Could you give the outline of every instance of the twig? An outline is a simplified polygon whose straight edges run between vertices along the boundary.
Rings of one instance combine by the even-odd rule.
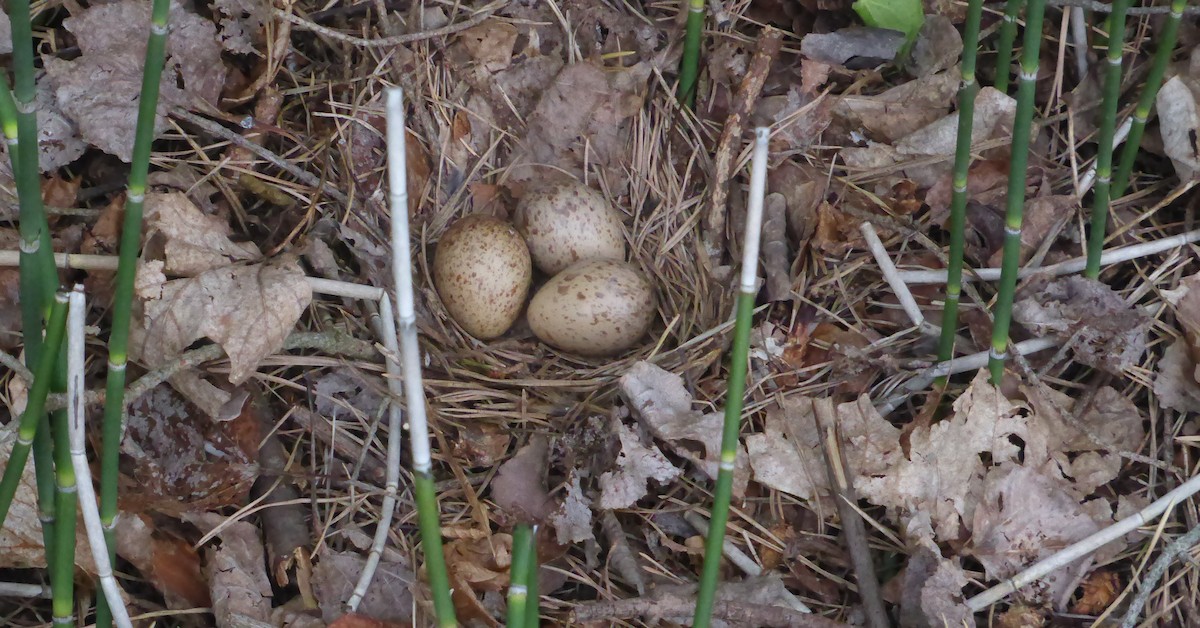
[[[729,182],[733,175],[734,160],[740,146],[743,129],[764,86],[771,63],[778,54],[782,45],[782,32],[769,26],[759,37],[755,52],[735,97],[735,105],[727,118],[716,150],[711,192],[708,209],[704,218],[704,243],[711,271],[717,267],[725,242],[726,214]]]
[[[374,48],[389,47],[412,43],[459,32],[480,24],[498,10],[507,4],[507,0],[498,0],[481,8],[466,20],[431,30],[376,39],[370,39],[352,36],[305,19],[278,8],[274,9],[274,15],[302,29],[308,30],[330,38],[360,47]]]
[[[1200,230],[1193,230],[1176,235],[1143,243],[1110,249],[1101,258],[1101,265],[1106,266],[1162,252],[1200,240]],[[1051,276],[1059,276],[1078,272],[1086,268],[1086,257],[1079,257],[1064,262],[1037,268],[1025,268],[1020,271],[1019,278],[1024,278],[1036,274],[1047,274]],[[897,274],[901,280],[908,284],[922,284],[941,283],[946,280],[946,272],[942,270],[916,270],[910,271],[900,270]],[[984,268],[973,271],[970,275],[979,280],[994,281],[1000,277],[1000,268]]]
[[[854,568],[858,592],[867,617],[867,624],[873,628],[890,628],[890,623],[884,606],[863,520],[856,508],[857,497],[849,479],[837,432],[837,416],[832,400],[827,397],[813,399],[813,409],[819,428],[823,433],[825,460],[830,485],[836,493],[835,499],[843,535]]]
[[[769,301],[782,301],[790,297],[792,283],[790,273],[790,260],[788,254],[786,219],[786,199],[781,193],[767,194],[764,205],[763,241],[762,247],[763,264],[766,275],[765,289]]]
[[[967,600],[966,605],[972,612],[980,612],[1026,585],[1036,581],[1052,572],[1089,554],[1106,544],[1115,540],[1139,527],[1150,524],[1154,518],[1186,499],[1200,490],[1200,475],[1196,475],[1137,513],[1085,538],[1034,564],[1022,572]]]
[[[37,598],[48,599],[52,596],[48,586],[32,584],[11,582],[0,582],[0,597],[27,598]]]
[[[1154,562],[1141,583],[1139,592],[1131,602],[1121,622],[1121,628],[1131,628],[1137,624],[1137,620],[1149,597],[1171,563],[1181,554],[1187,552],[1200,541],[1200,526],[1195,526],[1187,533],[1171,542]]]
[[[639,595],[644,595],[647,586],[636,559],[629,546],[620,523],[611,511],[606,510],[601,513],[601,528],[608,540],[610,547],[609,556],[611,564],[615,567],[617,572],[630,584],[634,586]]]
[[[73,469],[77,477],[78,498],[96,571],[114,623],[121,628],[132,628],[132,623],[124,602],[120,588],[114,576],[96,499],[86,452],[86,410],[84,398],[85,389],[85,324],[86,306],[82,286],[76,285],[69,297],[69,307],[67,327],[68,347],[67,355],[68,365],[67,395],[70,401],[68,406],[70,454]]]
[[[335,188],[322,182],[320,178],[302,169],[267,149],[228,129],[222,125],[178,107],[170,110],[170,116],[183,120],[235,145],[244,148],[293,176],[299,181],[332,198],[344,206],[349,204],[347,196]]]
[[[709,12],[716,24],[716,28],[723,28],[729,25],[732,21],[730,13],[725,9],[723,0],[707,0],[708,4]]]
[[[762,567],[730,541],[726,540],[723,545],[723,552],[726,558],[748,576],[757,577],[763,574]],[[698,532],[702,535],[707,536],[709,528],[707,521],[697,513],[689,511],[684,514],[685,520]],[[790,591],[784,588],[783,599],[789,607],[803,613],[812,613],[812,610]]]
[[[308,276],[307,281],[313,291],[320,294],[372,301],[378,301],[383,293],[382,289],[367,285]],[[55,261],[58,267],[85,270],[116,270],[119,262],[119,256],[55,253]],[[19,261],[19,251],[0,251],[0,267],[16,266]]]
[[[905,282],[900,279],[898,272],[882,242],[870,222],[863,222],[859,227],[885,279],[895,294],[901,306],[915,327],[919,328],[924,335],[936,337],[941,335],[941,328],[926,321],[920,308],[908,288]]]

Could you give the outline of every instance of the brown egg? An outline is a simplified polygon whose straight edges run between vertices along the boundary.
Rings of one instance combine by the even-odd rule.
[[[647,333],[656,311],[654,293],[649,282],[637,268],[625,262],[609,260],[594,260],[577,263],[555,276],[536,293],[530,304],[527,315],[531,329],[539,339],[561,350],[587,356],[600,356],[616,354],[635,345]]]
[[[579,182],[554,184],[530,191],[519,202],[514,215],[514,223],[526,240],[535,265],[546,274],[553,275],[578,262],[602,259],[622,261],[625,257],[625,242],[621,216],[607,201],[601,193]]]
[[[507,222],[491,216],[476,214],[459,219],[444,233],[438,243],[433,266],[434,284],[448,312],[466,332],[480,339],[496,338],[506,332],[520,314],[531,283],[532,267],[529,251],[519,233]]]

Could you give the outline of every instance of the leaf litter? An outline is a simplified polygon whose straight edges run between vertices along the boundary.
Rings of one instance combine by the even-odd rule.
[[[559,621],[614,599],[690,609],[690,597],[660,597],[668,585],[697,579],[699,538],[679,513],[705,509],[718,455],[730,289],[696,264],[692,214],[706,203],[709,163],[761,23],[791,30],[750,114],[753,123],[772,124],[772,292],[757,321],[729,542],[761,560],[766,580],[723,574],[732,602],[773,609],[781,589],[820,606],[819,615],[853,622],[859,612],[812,408],[813,400],[834,397],[838,434],[874,547],[888,547],[899,562],[885,593],[904,625],[972,624],[964,598],[1145,504],[1174,483],[1174,474],[1146,476],[1146,456],[1185,459],[1197,429],[1184,413],[1200,408],[1192,259],[1165,256],[1105,271],[1104,284],[1034,277],[1023,286],[1015,334],[1053,337],[1068,347],[1056,358],[1028,356],[1040,380],[995,389],[981,379],[951,379],[953,407],[920,397],[884,417],[873,408],[927,364],[933,347],[909,334],[861,243],[858,226],[872,219],[901,267],[940,267],[925,238],[943,246],[955,128],[962,8],[931,4],[909,58],[896,58],[896,37],[860,29],[846,2],[738,5],[733,30],[709,30],[697,108],[682,116],[670,91],[679,54],[672,11],[656,5],[641,9],[565,0],[556,12],[538,3],[513,3],[455,34],[389,48],[389,70],[411,82],[408,145],[417,296],[447,553],[460,620],[496,626],[503,616],[514,521],[546,523],[539,538],[544,616]],[[358,615],[341,614],[369,545],[389,429],[378,421],[387,396],[373,360],[280,350],[298,330],[370,341],[368,312],[348,299],[313,298],[304,273],[388,285],[379,66],[349,46],[299,28],[281,32],[264,5],[222,0],[205,13],[175,7],[162,113],[179,106],[231,124],[244,119],[270,91],[283,94],[279,115],[233,131],[355,199],[349,207],[183,119],[155,145],[131,378],[216,344],[229,360],[180,371],[133,403],[123,453],[123,502],[132,531],[121,556],[143,577],[155,608],[213,607],[222,623],[252,619],[281,625],[385,625],[426,619],[423,554],[394,551],[416,545],[405,485],[381,569]],[[457,217],[479,210],[504,216],[532,182],[571,175],[601,190],[626,217],[631,260],[653,278],[662,301],[655,341],[603,364],[545,352],[521,324],[503,339],[481,344],[454,331],[424,275],[441,231]],[[64,10],[44,26],[70,53],[47,52],[38,95],[44,187],[55,205],[85,207],[51,217],[57,249],[112,255],[123,205],[115,156],[127,158],[143,49],[145,5],[121,2]],[[314,504],[295,509],[311,541],[310,585],[272,589],[257,519],[225,519],[247,501],[263,436],[241,407],[260,385],[270,389],[272,438],[290,457],[288,482]],[[1014,101],[1001,90],[983,88],[977,104],[968,250],[971,266],[990,266],[999,247]],[[1134,533],[1022,590],[1003,616],[1021,626],[1045,620],[1054,609],[1101,614],[1127,584],[1128,558],[1146,546]],[[1065,163],[1088,164],[1088,148],[1034,160],[1021,254],[1043,265],[1079,255],[1081,204]],[[1182,66],[1163,91],[1141,159],[1170,159],[1184,183],[1195,177],[1192,70]],[[1186,218],[1175,204],[1136,215],[1117,202],[1121,244],[1173,231]],[[371,33],[378,20],[354,7],[296,7],[298,14],[339,30]],[[468,14],[448,5],[390,16],[412,30],[458,24]],[[1074,92],[1074,142],[1091,141],[1086,85],[1067,74],[1062,88]],[[1168,171],[1135,180],[1139,208],[1164,199]],[[1062,151],[1071,129],[1051,117],[1036,151]],[[986,347],[986,321],[972,308],[962,315],[971,339]],[[745,178],[732,180],[729,225],[741,224]],[[939,291],[913,291],[928,318],[940,310]],[[228,520],[230,527],[198,552],[189,549],[200,534]],[[12,378],[5,405],[16,410],[23,391]],[[89,271],[89,289],[105,292],[104,271]],[[0,326],[16,352],[16,320]],[[256,193],[240,183],[245,176],[269,185]],[[736,240],[720,262],[737,261]],[[271,190],[292,200],[274,207]]]

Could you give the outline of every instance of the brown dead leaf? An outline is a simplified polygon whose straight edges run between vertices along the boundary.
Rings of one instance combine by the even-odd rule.
[[[80,136],[80,132],[73,120],[66,115],[60,107],[55,96],[55,90],[50,79],[44,77],[37,82],[34,107],[36,111],[39,145],[39,167],[42,172],[52,172],[75,161],[87,150],[87,144]],[[8,145],[0,142],[0,154],[4,155],[0,169],[3,173],[3,179],[10,182],[7,187],[11,189],[11,172],[9,168]],[[15,195],[11,198],[15,206]]]
[[[623,159],[628,153],[633,118],[642,108],[646,85],[651,69],[648,63],[640,63],[632,67],[615,70],[602,68],[592,63],[584,62],[564,67],[550,86],[546,88],[528,121],[526,134],[513,161],[512,179],[522,181],[541,176],[547,166],[564,169],[572,175],[582,175],[585,163],[612,171],[612,181],[625,180],[620,174]]]
[[[704,414],[691,409],[692,398],[684,386],[682,378],[642,360],[632,365],[619,381],[620,392],[633,413],[655,436],[663,441],[677,454],[689,458],[710,480],[717,477],[719,463],[723,415],[719,412]],[[732,492],[737,496],[743,495],[749,479],[749,467],[744,450],[739,444]]]
[[[1200,118],[1195,93],[1182,77],[1176,76],[1164,83],[1157,94],[1156,105],[1164,150],[1171,160],[1180,179],[1185,182],[1195,179],[1200,169],[1200,155],[1194,139],[1200,128]]]
[[[1154,381],[1154,392],[1161,406],[1184,412],[1200,412],[1200,389],[1195,376],[1197,367],[1189,355],[1189,348],[1186,340],[1178,339],[1167,348],[1157,364],[1157,371]]]
[[[801,53],[807,58],[830,64],[858,68],[871,67],[890,60],[896,57],[904,43],[904,34],[897,31],[877,28],[852,27],[839,30],[832,33],[810,33],[801,40]]]
[[[131,403],[126,424],[127,433],[123,448],[132,470],[122,476],[124,509],[134,512],[155,511],[177,516],[186,511],[211,510],[244,503],[257,475],[257,439],[253,439],[250,452],[238,444],[239,431],[249,419],[238,417],[231,421],[213,421],[196,417],[199,413],[168,386],[159,386]]]
[[[511,433],[500,426],[490,423],[470,422],[460,427],[457,438],[451,443],[455,456],[463,460],[467,467],[494,467],[497,463],[507,452],[513,437]]]
[[[152,518],[132,513],[121,514],[121,524],[115,527],[117,554],[135,566],[149,583],[162,593],[169,609],[181,609],[211,606],[211,600],[206,580],[202,572],[200,557],[191,544],[180,538],[157,533],[152,526]]]
[[[131,158],[132,147],[150,14],[150,6],[136,0],[124,0],[109,4],[94,5],[62,22],[76,38],[82,55],[71,62],[54,56],[42,57],[46,70],[56,90],[55,94],[60,107],[78,126],[85,141],[128,162]],[[155,125],[156,134],[166,129],[162,116],[169,104],[188,106],[193,98],[215,105],[224,84],[226,72],[213,23],[177,5],[173,5],[169,17],[170,32],[167,41],[167,63],[162,77],[160,113]]]
[[[1170,305],[1189,345],[1189,355],[1194,363],[1200,361],[1200,272],[1180,280],[1177,288],[1168,292],[1164,295]]]
[[[999,579],[1010,577],[1035,562],[1099,530],[1103,522],[1098,522],[1090,516],[1070,490],[1069,481],[1062,477],[1052,465],[1045,467],[1008,464],[989,472],[974,515],[971,554],[983,564],[990,578]],[[1063,600],[1080,569],[1088,559],[1081,560],[1057,570],[1023,589],[1025,599],[1057,601]]]
[[[615,469],[601,474],[599,480],[601,491],[599,506],[604,509],[614,509],[631,507],[647,493],[647,481],[652,479],[663,486],[675,479],[681,472],[652,444],[644,446],[637,434],[615,417],[610,424],[618,437],[620,444],[620,449],[615,464]]]
[[[268,5],[252,0],[217,0],[212,4],[220,13],[218,23],[221,29],[220,38],[223,48],[229,52],[239,54],[252,54],[256,51],[255,44],[262,42],[264,27],[270,18]]]
[[[924,77],[953,68],[958,61],[963,51],[963,40],[957,28],[949,17],[935,13],[926,16],[911,50],[911,58],[908,69],[918,77]]]
[[[999,207],[1003,205],[1007,195],[1008,160],[977,160],[972,164],[968,174],[968,197],[974,202],[984,206]],[[925,202],[930,208],[932,221],[944,227],[948,218],[953,185],[951,173],[947,171],[926,193]]]
[[[236,243],[230,240],[231,229],[224,221],[204,213],[182,192],[147,193],[145,204],[144,231],[146,235],[145,259],[163,259],[165,272],[174,276],[193,276],[240,261],[255,261],[263,258],[259,249],[252,243]]]
[[[287,256],[259,264],[212,269],[192,278],[167,281],[158,288],[158,296],[144,302],[144,337],[138,355],[149,364],[156,366],[173,359],[199,338],[209,338],[222,346],[231,362],[230,383],[239,384],[250,377],[260,361],[278,350],[311,300],[311,289],[295,257]]]
[[[407,628],[411,626],[411,622],[399,622],[383,621],[363,614],[355,613],[351,613],[343,616],[337,620],[330,624],[328,628]]]
[[[22,473],[4,523],[0,530],[0,568],[23,569],[38,569],[46,567],[45,549],[39,512],[34,464],[31,455]],[[96,569],[83,525],[77,526],[75,564],[90,574],[96,574]],[[10,438],[0,444],[0,460],[8,461],[16,438]]]
[[[473,61],[491,73],[499,72],[509,67],[518,35],[518,28],[506,20],[491,18],[460,33],[456,43],[462,46]]]
[[[876,95],[844,95],[837,99],[833,112],[846,126],[863,128],[875,139],[887,142],[894,142],[946,116],[959,84],[959,77],[951,72],[942,72],[927,77],[906,82]]]
[[[1069,344],[1078,362],[1115,374],[1137,365],[1145,351],[1151,320],[1145,313],[1125,300],[1104,283],[1078,275],[1055,280],[1036,288],[1027,289],[1014,306],[1012,318],[1038,336],[1051,336]]]
[[[206,533],[220,527],[218,534],[220,547],[206,549],[204,569],[209,581],[212,603],[212,610],[218,625],[231,625],[243,618],[263,622],[270,621],[272,592],[265,568],[265,553],[257,528],[246,521],[230,521],[220,514],[195,512],[184,515],[184,520],[196,526]]]
[[[1104,612],[1115,600],[1117,595],[1121,588],[1121,579],[1117,573],[1108,569],[1099,569],[1088,576],[1080,586],[1082,591],[1079,597],[1073,602],[1070,612],[1074,614],[1085,615],[1098,615]]]
[[[452,586],[452,598],[459,621],[467,625],[480,625],[495,627],[503,625],[492,616],[501,614],[502,607],[496,594],[505,590],[509,582],[508,570],[511,564],[511,535],[501,533],[474,539],[459,539],[446,546],[445,559]]]
[[[918,542],[918,547],[911,553],[903,574],[903,591],[898,600],[901,605],[900,625],[905,626],[951,626],[972,628],[976,625],[972,613],[966,608],[962,591],[969,581],[958,560],[942,558],[936,544],[926,539]]]
[[[545,436],[536,435],[511,458],[500,467],[491,485],[493,501],[504,511],[521,522],[530,523],[542,523],[552,513],[554,506],[545,485],[547,467],[548,441]]]
[[[567,485],[567,491],[560,504],[550,515],[549,522],[554,527],[558,545],[569,546],[587,541],[594,540],[592,520],[591,502],[584,493],[577,473],[572,473]]]
[[[405,558],[399,555],[385,555],[379,564],[374,578],[359,606],[359,612],[374,619],[389,622],[407,623],[412,620],[413,597],[412,588],[416,582],[416,577]],[[362,554],[351,552],[321,552],[313,570],[313,588],[320,605],[322,616],[325,621],[331,624],[346,619],[345,604],[352,594],[366,561]]]

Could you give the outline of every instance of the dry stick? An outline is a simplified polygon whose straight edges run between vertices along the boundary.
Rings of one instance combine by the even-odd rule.
[[[1200,526],[1195,526],[1187,533],[1171,542],[1152,565],[1142,583],[1140,591],[1132,601],[1121,622],[1121,628],[1132,628],[1137,624],[1137,620],[1149,597],[1171,563],[1181,554],[1187,552],[1200,541]]]
[[[346,603],[351,612],[355,612],[368,590],[381,558],[391,527],[391,523],[396,506],[400,472],[401,438],[403,421],[399,400],[404,397],[403,378],[400,365],[394,359],[385,359],[387,374],[387,384],[390,395],[388,402],[389,429],[387,448],[387,464],[385,492],[373,541],[366,561],[352,594]],[[385,294],[381,300],[378,314],[372,316],[377,333],[392,356],[399,355],[395,317],[389,297]]]
[[[120,628],[133,628],[118,584],[113,573],[86,453],[85,360],[85,324],[86,306],[82,286],[76,285],[69,296],[69,309],[67,325],[68,348],[67,352],[68,380],[67,385],[70,451],[72,466],[77,477],[78,498],[92,555],[101,587],[114,623]]]
[[[1047,0],[1047,5],[1055,7],[1078,7],[1088,10],[1101,13],[1111,13],[1113,5],[1095,0]],[[1125,13],[1132,16],[1141,15],[1156,15],[1169,14],[1173,9],[1169,6],[1152,6],[1148,7],[1131,7]],[[1200,7],[1189,7],[1182,13],[1187,16],[1200,14]]]
[[[871,557],[865,525],[855,506],[857,497],[849,480],[837,433],[837,416],[832,400],[825,397],[813,399],[813,409],[818,424],[823,433],[825,459],[831,487],[836,491],[836,503],[842,530],[855,572],[858,592],[867,616],[868,625],[872,628],[891,628],[883,602],[874,563]]]
[[[745,574],[752,577],[757,577],[763,574],[762,567],[730,541],[726,540],[723,546],[723,552],[726,557]],[[689,511],[684,514],[685,520],[698,532],[706,537],[709,529],[708,522],[695,512]],[[782,597],[788,606],[802,613],[812,613],[812,610],[790,591],[785,588]]]
[[[376,39],[361,38],[346,34],[331,28],[320,25],[280,9],[274,9],[274,15],[302,29],[308,30],[330,38],[360,47],[375,48],[386,48],[430,39],[460,32],[481,23],[502,7],[508,4],[508,0],[498,0],[478,9],[469,19],[426,31]]]
[[[725,244],[726,214],[729,182],[733,175],[735,154],[735,149],[741,145],[741,138],[744,126],[762,90],[771,64],[780,51],[782,44],[782,32],[769,26],[760,36],[746,74],[738,88],[733,109],[727,118],[715,153],[713,183],[708,209],[703,220],[703,241],[707,253],[701,258],[708,261],[710,274],[719,266],[719,259]]]
[[[782,194],[772,193],[767,195],[764,204],[763,242],[762,247],[764,268],[766,275],[765,289],[768,300],[773,302],[789,299],[792,285],[788,252],[786,221],[786,199]]]
[[[647,587],[645,580],[638,565],[636,558],[629,546],[620,523],[612,512],[608,510],[604,510],[601,515],[601,529],[608,539],[610,546],[610,561],[622,577],[635,587],[639,595],[643,595]]]
[[[872,225],[868,222],[863,222],[859,227],[885,279],[895,294],[902,308],[908,316],[911,322],[924,334],[928,336],[937,337],[941,335],[941,328],[926,321],[920,308],[905,283],[898,277],[898,272],[881,240]]]
[[[24,583],[6,582],[0,582],[0,597],[29,598],[37,598],[48,599],[52,596],[48,586]]]
[[[1200,228],[1173,236],[1143,243],[1110,249],[1101,258],[1101,265],[1106,266],[1162,252],[1192,243],[1200,240]],[[1078,272],[1086,268],[1086,257],[1079,257],[1061,263],[1035,268],[1023,268],[1018,274],[1018,278],[1024,278],[1037,274],[1046,274],[1052,276],[1059,276]],[[946,272],[942,270],[918,270],[908,271],[900,270],[897,275],[906,284],[925,284],[940,283],[946,281]],[[981,268],[970,273],[974,278],[986,281],[993,281],[999,278],[1001,270],[997,268]]]
[[[1085,538],[1042,560],[998,585],[967,600],[966,605],[972,612],[980,612],[1026,585],[1039,580],[1050,573],[1087,555],[1107,544],[1142,526],[1151,524],[1153,519],[1200,490],[1200,474],[1185,482],[1137,513]]]

